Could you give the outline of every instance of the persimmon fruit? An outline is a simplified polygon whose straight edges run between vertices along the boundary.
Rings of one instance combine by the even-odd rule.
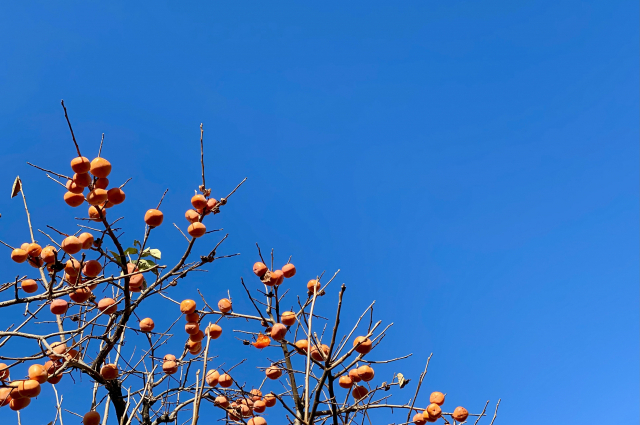
[[[232,310],[232,303],[229,299],[225,298],[223,298],[218,302],[218,306],[219,310],[223,313],[227,313]]]
[[[109,161],[101,157],[97,157],[91,161],[91,165],[90,170],[91,174],[99,178],[106,178],[110,174],[112,167]]]
[[[153,320],[150,318],[145,318],[140,321],[139,327],[142,332],[149,332],[153,331],[155,325]]]
[[[291,326],[296,323],[296,314],[292,311],[287,311],[282,313],[281,318],[281,323],[287,326]]]
[[[109,297],[101,299],[98,303],[98,309],[105,314],[108,315],[115,313],[117,310],[117,305],[115,300]]]
[[[268,269],[266,265],[264,263],[260,262],[256,262],[253,266],[253,271],[256,276],[261,277],[265,275]]]
[[[50,306],[50,310],[53,314],[57,315],[61,315],[66,313],[68,309],[68,302],[62,299],[56,299],[51,302]]]
[[[372,341],[367,337],[363,336],[359,336],[355,338],[353,345],[355,347],[355,351],[361,354],[366,354],[370,352],[372,347]]]
[[[78,253],[82,248],[82,244],[78,237],[74,236],[68,236],[62,241],[61,246],[62,250],[71,255]]]
[[[194,238],[198,238],[202,236],[206,233],[206,227],[203,223],[199,222],[194,222],[188,226],[187,232]]]
[[[76,173],[88,173],[91,168],[91,163],[88,158],[81,156],[79,156],[72,159],[70,165],[71,165],[71,169]]]
[[[289,278],[293,277],[296,273],[296,269],[294,265],[290,263],[284,265],[281,270],[285,278]]]
[[[161,225],[163,221],[163,213],[160,211],[156,209],[149,209],[145,214],[144,219],[145,223],[151,227],[156,227]]]
[[[83,425],[100,425],[101,421],[101,418],[99,413],[95,411],[90,411],[83,416],[83,422],[82,420]]]
[[[222,332],[222,329],[219,325],[215,324],[211,324],[206,328],[205,332],[211,339],[215,339],[219,338]]]
[[[28,256],[27,252],[24,250],[20,248],[16,248],[15,250],[14,248],[11,254],[11,258],[13,261],[18,263],[22,263],[27,260]]]
[[[101,368],[100,373],[102,377],[106,380],[112,380],[117,378],[119,374],[118,368],[117,365],[113,364],[106,364]]]
[[[121,188],[117,187],[113,188],[112,188],[107,191],[107,198],[110,204],[116,205],[120,204],[124,201],[126,197],[125,193]]]
[[[37,291],[38,289],[38,285],[36,281],[32,279],[26,279],[21,282],[21,289],[26,293],[33,293]]]
[[[181,313],[186,314],[190,314],[195,312],[196,308],[196,303],[194,300],[190,299],[184,299],[180,304],[180,309]]]
[[[444,404],[445,400],[445,395],[441,392],[435,391],[437,392],[432,392],[430,396],[430,403],[434,403],[440,406]]]

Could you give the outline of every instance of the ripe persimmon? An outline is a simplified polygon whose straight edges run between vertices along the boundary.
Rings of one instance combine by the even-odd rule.
[[[223,298],[218,302],[218,306],[219,310],[223,313],[227,313],[232,310],[232,303],[229,299]]]
[[[199,324],[200,323],[194,322],[187,322],[185,325],[185,332],[190,335],[193,335],[200,331]]]
[[[86,413],[83,417],[83,425],[100,425],[101,421],[101,418],[99,413],[95,411],[91,411]]]
[[[353,381],[349,376],[345,375],[344,375],[340,377],[338,383],[341,388],[343,388],[347,389],[352,387],[353,385]]]
[[[40,257],[28,257],[27,262],[28,260],[28,264],[35,268],[39,268],[43,266],[45,264],[44,263]]]
[[[453,419],[454,419],[459,422],[463,422],[467,419],[469,415],[468,410],[461,406],[457,406],[459,407],[456,407],[452,415]]]
[[[39,382],[35,380],[30,379],[23,380],[17,381],[18,387],[18,391],[21,396],[31,398],[35,397],[39,395],[41,391],[41,387]]]
[[[78,238],[82,244],[82,249],[89,249],[93,246],[94,240],[94,236],[90,233],[86,232],[82,232],[78,237]]]
[[[30,398],[23,398],[17,399],[12,397],[9,403],[9,406],[11,410],[18,411],[26,407],[30,404],[31,400]]]
[[[10,395],[11,391],[12,393],[12,388],[5,387],[1,387],[3,388],[0,388],[0,407],[2,407],[8,405],[12,399]]]
[[[81,156],[79,156],[72,159],[70,164],[72,169],[75,173],[88,173],[91,168],[91,164],[88,158]]]
[[[358,372],[357,368],[349,371],[348,375],[351,379],[352,381],[356,383],[361,381],[361,379],[358,373]]]
[[[207,214],[217,206],[218,202],[215,198],[211,198],[207,199],[207,204],[205,210]]]
[[[30,366],[28,370],[28,378],[34,380],[41,384],[47,382],[48,374],[44,366],[39,364],[35,364]]]
[[[117,187],[113,188],[112,188],[107,191],[107,198],[110,204],[116,205],[120,204],[124,201],[126,197],[125,193],[121,188]]]
[[[204,338],[204,334],[201,329],[200,331],[198,328],[198,331],[190,336],[190,340],[197,342],[199,342],[203,340]]]
[[[207,205],[207,201],[206,199],[203,195],[199,194],[195,194],[191,199],[191,203],[195,209],[202,209],[206,207]]]
[[[105,189],[95,188],[87,194],[86,198],[87,202],[91,205],[99,205],[106,201],[107,199],[107,192]]]
[[[220,395],[222,396],[217,396],[214,400],[214,405],[224,408],[228,408],[229,407],[229,403],[228,399],[224,396]]]
[[[50,306],[50,310],[53,314],[58,315],[65,314],[68,309],[68,302],[62,299],[56,299],[51,302]]]
[[[38,285],[36,281],[32,279],[26,279],[21,282],[21,289],[26,293],[33,293],[37,291],[38,289]]]
[[[265,275],[268,269],[266,265],[264,263],[260,262],[256,262],[253,266],[253,271],[256,276],[261,277]]]
[[[75,236],[68,236],[62,241],[61,246],[62,250],[71,255],[78,253],[82,248],[82,244],[80,240]]]
[[[110,174],[112,167],[109,161],[101,157],[97,157],[91,161],[91,165],[90,170],[91,174],[99,178],[106,178]]]
[[[117,310],[117,305],[115,300],[111,298],[102,298],[98,303],[98,309],[106,315],[114,314]]]
[[[287,311],[282,313],[281,318],[281,323],[287,326],[291,326],[296,323],[296,314],[292,311]]]
[[[72,179],[72,183],[76,185],[74,186],[81,187],[87,187],[91,184],[92,180],[91,175],[88,173],[75,173]]]
[[[66,344],[61,342],[55,342],[51,344],[50,345],[51,350],[47,353],[51,360],[52,359],[59,359],[63,357],[64,353],[66,353],[68,349]]]
[[[296,269],[294,265],[290,263],[289,263],[285,265],[284,265],[281,270],[285,278],[290,278],[294,276],[296,272]]]
[[[365,397],[368,393],[368,389],[366,387],[357,385],[353,387],[352,392],[353,397],[357,400],[359,400]]]
[[[80,270],[80,262],[74,259],[69,259],[65,264],[64,271],[69,275],[74,276],[79,274]]]
[[[188,299],[184,299],[180,304],[180,309],[181,313],[186,314],[190,314],[195,312],[196,308],[196,304],[194,300]]]
[[[254,402],[253,411],[257,413],[263,413],[266,409],[266,404],[263,400],[259,400]]]
[[[280,323],[277,323],[271,327],[271,338],[272,338],[277,341],[281,341],[285,336],[287,332],[287,328],[284,324]]]
[[[18,263],[22,263],[27,260],[28,256],[27,252],[24,250],[20,248],[16,248],[15,250],[14,248],[11,254],[11,259],[16,262]]]
[[[185,314],[185,320],[188,322],[199,322],[200,318],[199,314],[196,312],[193,313]]]
[[[225,373],[219,376],[218,383],[222,388],[226,388],[230,387],[233,383],[233,378],[232,380],[231,376],[226,373]]]
[[[88,288],[80,288],[75,291],[69,294],[70,299],[73,301],[77,303],[81,303],[85,302],[91,297],[92,293],[92,291]]]
[[[64,195],[64,200],[66,204],[74,208],[80,206],[85,200],[84,194],[80,193],[66,192]]]
[[[85,187],[79,186],[72,180],[68,180],[66,184],[66,187],[68,191],[76,194],[80,194],[83,192],[84,188]]]
[[[199,341],[195,341],[190,338],[187,341],[187,347],[189,351],[198,349],[201,345],[201,342]]]
[[[57,251],[54,247],[50,246],[46,246],[42,251],[40,255],[44,262],[48,264],[54,263],[55,261]]]
[[[374,377],[374,370],[368,365],[363,365],[356,369],[358,370],[357,371],[358,375],[363,381],[367,382],[371,381]]]
[[[144,219],[145,223],[151,227],[156,227],[161,225],[163,221],[163,213],[160,211],[156,209],[149,209],[145,214]]]
[[[319,348],[314,344],[311,349],[311,357],[315,360],[319,362],[325,361],[327,357],[329,354],[329,346],[325,345],[326,344],[321,344]]]
[[[4,381],[9,379],[10,372],[8,366],[4,363],[0,363],[0,381]]]
[[[214,387],[218,385],[218,380],[220,376],[219,372],[214,369],[212,369],[207,372],[205,379],[208,386]]]
[[[166,354],[163,358],[163,362],[172,361],[176,361],[176,356],[172,354]]]
[[[428,415],[428,419],[438,419],[441,415],[442,411],[439,405],[435,403],[432,403],[427,407],[426,412]]]
[[[103,189],[107,189],[107,188],[109,184],[109,179],[107,178],[98,178],[94,183],[94,188]]]
[[[359,336],[355,338],[353,345],[355,347],[355,351],[361,354],[366,354],[370,352],[372,347],[372,342],[368,337],[364,336]]]
[[[100,221],[102,220],[101,216],[102,214],[102,217],[106,217],[107,212],[105,208],[102,206],[93,206],[93,205],[89,207],[88,211],[88,215],[91,220],[96,221]]]
[[[427,421],[425,419],[422,413],[416,413],[413,417],[412,421],[417,425],[425,425]]]
[[[32,257],[39,257],[42,251],[42,247],[39,244],[35,243],[30,243],[28,246],[27,250],[27,254]]]
[[[295,342],[296,351],[301,354],[303,354],[307,352],[309,346],[309,342],[305,339],[302,339]]]
[[[197,222],[200,218],[200,216],[195,210],[191,209],[190,209],[185,212],[185,217],[188,222],[191,223]]]
[[[195,222],[189,225],[187,230],[190,236],[194,238],[198,238],[202,236],[206,233],[206,227],[203,223],[199,222]]]
[[[267,425],[267,421],[262,417],[259,416],[255,416],[253,417],[247,421],[247,425]]]
[[[430,396],[430,403],[434,403],[440,406],[444,404],[445,400],[445,395],[441,392],[435,391],[437,392],[432,392]]]
[[[162,368],[164,373],[168,375],[170,375],[175,374],[178,370],[178,366],[175,360],[168,360],[163,363],[163,364]]]
[[[270,279],[270,285],[268,286],[275,286],[273,285],[279,286],[277,285],[283,284],[282,283],[284,279],[284,275],[282,271],[280,270],[276,270],[271,272]]]
[[[216,339],[221,336],[222,331],[222,329],[219,325],[215,324],[211,324],[206,328],[205,333],[212,339]]]
[[[276,405],[277,399],[273,393],[269,393],[271,394],[268,394],[263,397],[263,401],[264,401],[267,407],[272,407]]]
[[[101,368],[100,373],[103,378],[107,380],[112,380],[117,378],[119,374],[118,368],[117,365],[113,364],[106,364]]]
[[[317,279],[313,279],[308,281],[307,286],[308,293],[313,294],[314,292],[314,288],[317,293],[319,293],[321,289],[321,284],[319,280]]]
[[[98,276],[101,272],[102,270],[102,266],[99,261],[95,260],[88,260],[84,265],[83,270],[83,274],[86,276],[90,277],[94,277]]]
[[[282,370],[277,366],[276,365],[272,365],[265,370],[265,375],[266,373],[267,378],[274,380],[279,378],[282,374]]]
[[[153,331],[155,325],[153,320],[150,318],[145,318],[140,321],[139,326],[140,330],[143,332],[149,332]]]

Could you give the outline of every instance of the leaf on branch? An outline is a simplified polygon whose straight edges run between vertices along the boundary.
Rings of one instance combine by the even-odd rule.
[[[21,180],[19,176],[17,176],[16,179],[15,179],[12,187],[11,198],[15,197],[20,192],[21,188]]]
[[[137,248],[129,247],[124,252],[125,255],[130,255],[137,254],[138,252]]]
[[[145,257],[150,256],[158,260],[161,259],[161,251],[158,249],[156,249],[146,248],[141,255],[141,257]]]
[[[141,247],[141,243],[137,240],[134,240],[133,244],[135,245],[133,246],[137,246]]]
[[[119,254],[115,252],[110,250],[109,252],[112,254],[113,258],[113,259],[117,264],[121,265],[120,258]]]
[[[401,389],[405,387],[410,381],[410,379],[405,379],[403,374],[401,373],[397,373],[397,375],[399,386]]]
[[[269,337],[263,334],[259,334],[257,338],[256,342],[251,343],[253,346],[259,349],[262,349],[270,345],[270,341],[271,341]]]
[[[145,259],[142,259],[138,260],[138,269],[142,271],[147,270],[157,265],[156,264],[156,263],[150,260]],[[151,271],[158,276],[158,271],[159,270],[155,269]]]

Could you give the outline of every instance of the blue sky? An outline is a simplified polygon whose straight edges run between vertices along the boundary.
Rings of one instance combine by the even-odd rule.
[[[101,133],[105,133],[104,155],[114,164],[113,179],[134,178],[128,185],[124,227],[132,240],[143,235],[142,215],[170,188],[163,205],[166,221],[184,225],[183,213],[200,179],[198,125],[204,122],[208,181],[220,197],[246,176],[249,180],[215,220],[230,236],[223,250],[243,254],[221,263],[209,273],[184,281],[180,294],[195,295],[198,287],[214,301],[230,288],[244,310],[238,276],[250,277],[256,243],[276,249],[276,259],[283,264],[291,254],[301,276],[290,284],[302,288],[308,276],[340,269],[339,282],[348,284],[346,322],[353,321],[374,298],[378,317],[395,325],[376,355],[382,358],[413,352],[413,358],[384,371],[417,377],[429,353],[434,353],[424,391],[446,391],[453,407],[460,404],[474,411],[502,397],[498,423],[538,424],[543,419],[566,423],[595,423],[594,404],[629,423],[639,416],[638,211],[638,2],[577,1],[391,2],[258,3],[92,2],[4,2],[0,7],[0,36],[4,39],[0,64],[0,182],[6,195],[17,173],[23,178],[36,226],[66,226],[77,213],[63,205],[61,188],[27,166],[26,161],[65,171],[74,151],[59,103],[65,98],[78,139],[87,156],[96,156]],[[17,244],[28,237],[22,205],[6,196],[0,198],[0,238]],[[150,241],[170,261],[178,257],[183,238],[169,225],[159,228]],[[50,388],[24,416],[29,424],[54,420]],[[225,361],[256,355],[227,335]],[[68,409],[86,410],[90,401],[81,392],[64,396]],[[6,255],[0,258],[3,283],[20,273]],[[321,301],[326,311],[334,311],[334,294]],[[219,240],[215,233],[202,242],[202,252]],[[0,418],[15,418],[5,407]]]

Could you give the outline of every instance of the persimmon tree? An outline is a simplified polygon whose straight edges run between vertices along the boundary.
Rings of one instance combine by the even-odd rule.
[[[31,223],[25,188],[17,177],[11,195],[22,199],[30,233],[21,241],[2,241],[19,271],[16,278],[0,285],[0,309],[24,305],[24,317],[20,323],[12,323],[4,313],[0,337],[0,405],[18,412],[36,405],[41,391],[54,392],[57,409],[40,415],[62,424],[61,398],[55,384],[81,374],[93,382],[93,392],[66,395],[87,406],[84,412],[73,412],[85,425],[138,423],[147,425],[210,422],[211,418],[225,423],[266,424],[268,418],[272,423],[315,424],[371,424],[382,409],[392,412],[398,424],[436,422],[451,423],[478,422],[486,416],[487,402],[481,412],[469,413],[456,399],[445,405],[445,392],[431,391],[429,396],[420,397],[431,355],[421,375],[410,379],[399,373],[384,374],[375,370],[381,365],[402,361],[410,355],[387,359],[371,357],[391,327],[374,319],[374,302],[352,324],[342,324],[343,305],[347,302],[346,285],[335,286],[336,274],[300,277],[291,261],[276,268],[273,250],[266,260],[257,244],[253,276],[234,288],[250,301],[251,311],[236,311],[231,296],[215,301],[182,299],[179,288],[193,273],[231,256],[219,252],[227,236],[212,241],[205,237],[215,232],[206,228],[225,207],[246,179],[218,200],[206,185],[202,125],[200,129],[202,180],[185,215],[188,227],[186,233],[174,224],[186,241],[186,249],[176,264],[163,264],[161,247],[151,249],[148,238],[158,226],[165,226],[162,205],[166,190],[156,205],[132,219],[146,224],[139,241],[128,242],[121,234],[118,205],[126,201],[126,182],[110,182],[111,162],[99,155],[92,161],[83,156],[62,101],[74,148],[70,165],[54,171],[29,163],[62,187],[59,208],[77,208],[87,212],[63,229]],[[255,368],[239,357],[235,364],[217,364],[215,355],[223,344],[238,343],[264,354],[264,362]],[[138,316],[139,306],[151,302],[164,303],[162,314],[177,317],[169,329],[157,329],[153,317]],[[233,378],[239,367],[254,369],[251,383]],[[321,313],[318,302],[321,297],[335,298],[335,307]],[[182,348],[176,352],[167,352],[168,342],[178,340]],[[240,337],[220,338],[227,332]],[[496,420],[499,400],[490,423]],[[414,380],[416,390],[406,388]]]

